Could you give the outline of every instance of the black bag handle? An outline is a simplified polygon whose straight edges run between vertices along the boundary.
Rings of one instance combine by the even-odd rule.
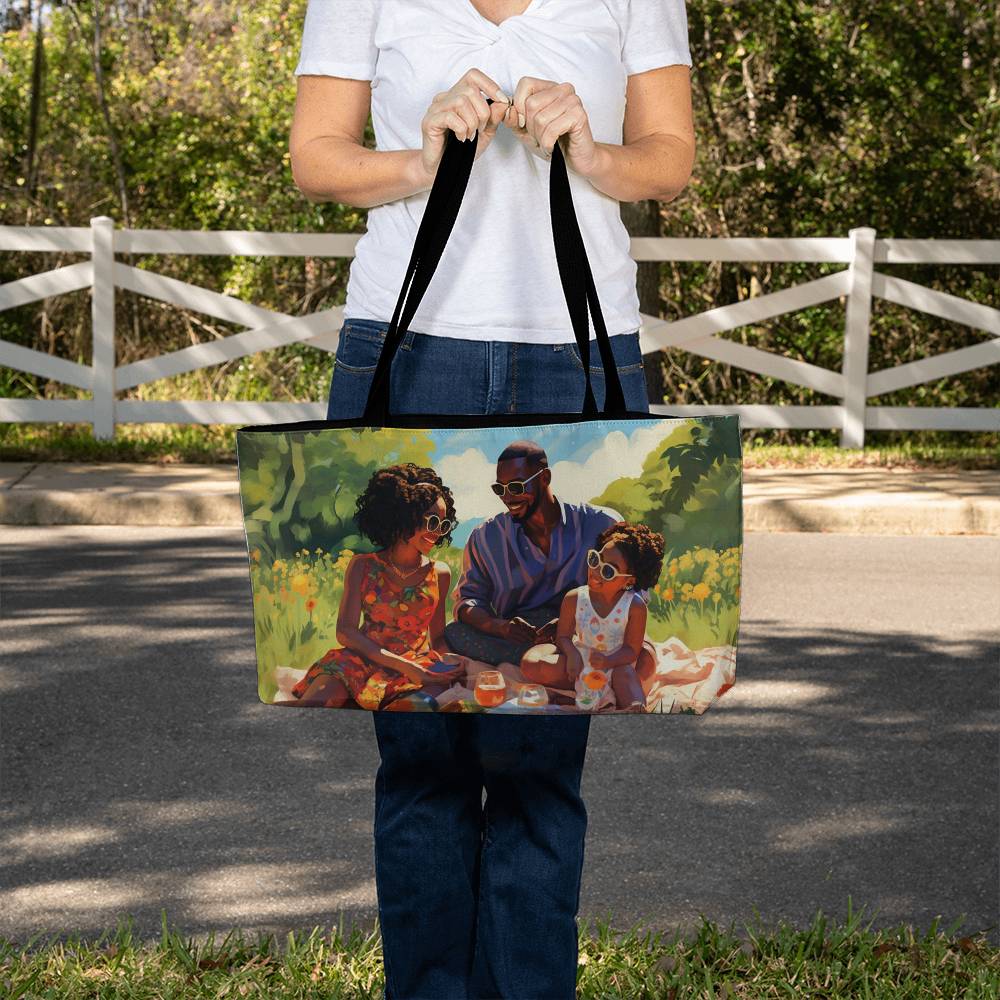
[[[475,158],[476,139],[460,142],[452,129],[447,131],[444,149],[418,230],[402,287],[373,376],[362,420],[373,426],[390,424],[389,391],[391,363],[439,262],[458,215]],[[564,158],[558,141],[553,148],[550,173],[550,211],[557,265],[585,375],[586,386],[582,416],[588,420],[599,416],[591,384],[588,306],[590,310],[604,370],[606,390],[603,415],[622,418],[628,416],[623,391],[574,207]]]

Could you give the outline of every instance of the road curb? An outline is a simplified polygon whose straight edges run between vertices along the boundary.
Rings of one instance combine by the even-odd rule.
[[[756,532],[830,532],[851,534],[940,535],[1000,535],[1000,470],[972,470],[961,472],[912,471],[889,469],[756,469],[743,470],[744,530]],[[243,526],[237,466],[55,463],[0,463],[0,525],[63,525],[212,526],[238,528]]]

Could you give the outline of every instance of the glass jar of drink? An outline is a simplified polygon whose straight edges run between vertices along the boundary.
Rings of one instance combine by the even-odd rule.
[[[520,706],[536,708],[548,704],[549,699],[548,694],[544,686],[539,684],[523,684],[517,696],[517,704]]]
[[[483,670],[478,674],[474,690],[474,696],[477,703],[485,708],[494,708],[504,703],[506,699],[506,682],[502,673],[494,670]]]
[[[594,668],[585,665],[584,670],[580,676],[581,683],[577,684],[576,705],[582,711],[592,711],[606,691],[609,682],[607,672]]]

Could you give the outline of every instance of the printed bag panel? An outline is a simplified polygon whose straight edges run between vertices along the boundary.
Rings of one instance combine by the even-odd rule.
[[[735,683],[742,559],[742,451],[737,414],[688,418],[606,419],[486,427],[436,428],[292,425],[239,429],[237,437],[240,489],[250,568],[259,699],[282,707],[452,712],[701,714]]]

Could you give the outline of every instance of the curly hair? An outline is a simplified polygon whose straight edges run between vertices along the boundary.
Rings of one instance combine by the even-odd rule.
[[[443,498],[447,509],[446,518],[454,523],[447,534],[440,536],[436,544],[449,543],[456,519],[453,495],[433,469],[410,462],[390,466],[377,470],[370,478],[363,493],[357,498],[355,520],[359,531],[380,547],[388,547],[401,538],[410,538],[424,523],[423,515],[439,496]]]
[[[613,543],[624,555],[629,572],[635,575],[635,589],[640,590],[650,589],[657,581],[662,568],[665,541],[662,534],[653,531],[645,524],[635,522],[619,521],[605,527],[597,537],[594,547],[600,551],[608,542]]]

